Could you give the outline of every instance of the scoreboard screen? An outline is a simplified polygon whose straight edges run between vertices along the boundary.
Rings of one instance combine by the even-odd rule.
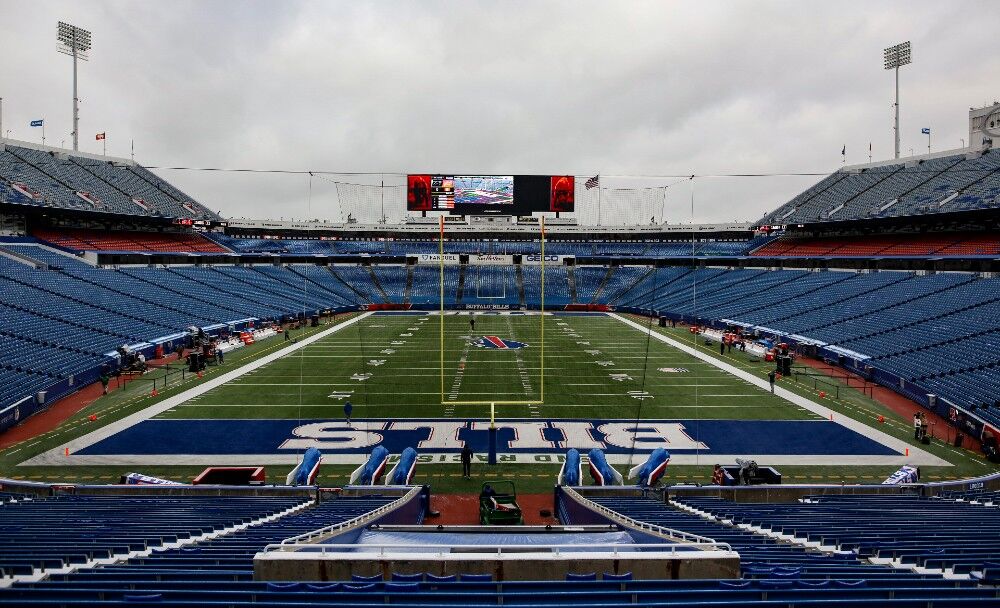
[[[407,209],[411,211],[445,211],[458,215],[501,214],[524,215],[535,211],[572,212],[575,206],[575,176],[497,175],[416,174],[407,176]]]

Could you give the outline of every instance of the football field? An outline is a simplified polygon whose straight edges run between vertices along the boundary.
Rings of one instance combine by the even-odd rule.
[[[307,447],[319,447],[329,470],[346,470],[364,461],[375,446],[382,445],[393,455],[413,446],[420,454],[420,473],[432,478],[456,464],[462,446],[469,443],[481,463],[486,459],[491,411],[498,431],[498,458],[505,471],[550,479],[567,449],[602,449],[611,463],[623,467],[641,462],[651,450],[664,446],[671,454],[671,471],[746,458],[788,470],[837,467],[840,472],[853,467],[883,477],[903,463],[946,469],[951,466],[940,450],[925,450],[905,442],[905,423],[875,429],[847,403],[823,402],[799,387],[779,385],[773,395],[764,377],[769,365],[736,352],[720,359],[688,332],[650,327],[649,321],[602,313],[374,313],[364,313],[288,344],[272,344],[271,353],[238,367],[218,370],[215,376],[19,462],[24,469],[129,469],[155,473],[217,465],[265,465],[276,473],[293,465]],[[352,403],[352,420],[346,420],[344,404]]]
[[[806,419],[816,416],[664,343],[656,341],[606,315],[545,316],[545,342],[543,350],[539,315],[496,314],[445,315],[443,349],[439,315],[382,314],[377,314],[231,382],[185,402],[159,415],[164,418],[343,418],[343,402],[351,400],[354,418],[472,418],[489,416],[488,402],[525,402],[498,406],[497,415],[503,418],[553,417],[558,418],[715,418]],[[470,327],[469,318],[476,319],[475,334]]]

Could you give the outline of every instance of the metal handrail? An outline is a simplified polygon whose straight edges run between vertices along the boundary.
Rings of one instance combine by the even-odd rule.
[[[415,495],[420,493],[422,487],[418,486],[414,486],[405,494],[394,501],[351,519],[292,537],[285,539],[280,543],[281,545],[294,544],[298,541],[303,540],[309,541],[321,536],[346,529],[358,525],[375,518],[395,509],[400,506]]]
[[[460,544],[434,545],[409,543],[405,544],[341,544],[283,543],[267,544],[261,552],[293,552],[305,549],[310,549],[306,553],[349,553],[353,555],[375,552],[383,556],[389,548],[404,553],[433,553],[437,555],[448,553],[464,556],[479,554],[501,555],[506,554],[544,553],[549,552],[559,556],[561,550],[570,553],[580,553],[582,549],[590,549],[603,553],[668,553],[672,555],[682,551],[701,550],[710,544],[717,550],[732,551],[730,544],[721,542],[707,543],[635,543],[554,544],[536,545],[501,545],[497,546]]]
[[[584,497],[570,487],[564,487],[563,490],[587,507],[620,522],[647,532],[652,532],[666,536],[672,540],[679,540],[689,543],[700,545],[724,546],[728,549],[732,549],[728,543],[722,543],[711,538],[633,519],[633,518],[623,515],[609,508],[594,502]]]

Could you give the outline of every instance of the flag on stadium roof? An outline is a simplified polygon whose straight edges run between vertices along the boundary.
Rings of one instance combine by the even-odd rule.
[[[30,126],[33,127],[40,127],[44,125],[44,119],[38,119],[34,120],[30,120]]]
[[[930,135],[930,128],[922,128],[921,131],[922,134]]]
[[[587,180],[585,183],[585,188],[588,190],[599,186],[599,175],[595,175]]]
[[[96,133],[96,140],[98,141],[107,139],[106,138],[106,132]]]

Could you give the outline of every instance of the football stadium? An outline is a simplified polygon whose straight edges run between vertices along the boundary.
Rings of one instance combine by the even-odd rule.
[[[1000,104],[964,98],[961,88],[921,83],[944,98],[940,120],[960,123],[961,144],[932,144],[931,130],[900,122],[900,79],[913,73],[911,43],[876,36],[876,60],[850,69],[894,83],[893,126],[875,134],[890,151],[856,156],[839,145],[817,170],[790,170],[798,159],[766,140],[752,142],[770,165],[734,153],[709,169],[681,171],[644,159],[632,171],[586,169],[594,157],[581,139],[548,156],[476,156],[474,147],[499,145],[501,130],[537,127],[529,118],[541,99],[520,106],[502,127],[488,124],[489,103],[469,126],[459,111],[443,157],[405,148],[375,130],[337,152],[308,157],[305,143],[241,134],[243,150],[218,159],[210,141],[183,141],[152,98],[141,133],[156,141],[150,159],[104,129],[80,109],[90,71],[104,61],[102,87],[128,77],[99,45],[133,35],[74,8],[72,21],[49,21],[49,6],[27,21],[39,39],[55,25],[58,56],[16,55],[33,69],[58,64],[52,90],[31,90],[0,66],[0,193],[0,604],[15,606],[194,605],[201,606],[620,606],[1000,606],[1000,148]],[[31,114],[35,98],[64,95],[72,62],[73,118]],[[356,169],[353,156],[387,155],[404,170]],[[179,20],[208,28],[215,18],[206,5]],[[509,75],[499,68],[483,77],[492,98]],[[183,93],[214,94],[190,84],[161,94],[177,105]],[[404,110],[413,130],[431,110],[418,103]],[[166,40],[136,50],[158,66]],[[370,28],[364,16],[344,11],[343,28]],[[544,61],[521,75],[552,84]],[[3,3],[0,12],[34,16],[34,7]],[[806,129],[797,139],[826,141],[824,132]],[[195,58],[172,57],[196,78]],[[431,138],[445,134],[439,121],[428,120]],[[472,3],[461,10],[490,12],[490,3]],[[792,88],[821,86],[803,77]]]

